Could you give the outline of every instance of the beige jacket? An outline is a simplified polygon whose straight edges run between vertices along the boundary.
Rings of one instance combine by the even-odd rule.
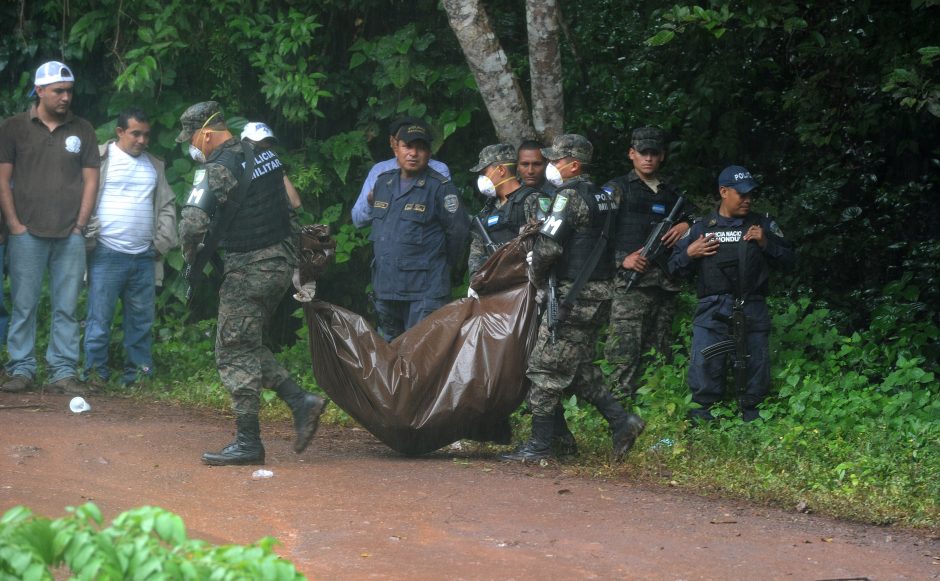
[[[174,193],[166,181],[164,162],[148,152],[144,152],[156,171],[157,175],[154,197],[154,236],[153,245],[156,252],[155,261],[155,277],[157,286],[162,286],[164,276],[163,257],[172,249],[178,245],[177,218]],[[98,146],[101,158],[98,198],[100,200],[109,165],[108,155],[108,146],[116,140],[111,140]]]

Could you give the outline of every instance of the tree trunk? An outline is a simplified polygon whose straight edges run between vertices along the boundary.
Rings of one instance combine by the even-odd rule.
[[[549,144],[556,135],[564,134],[564,105],[561,60],[559,45],[559,25],[557,0],[526,0],[526,6],[532,102],[532,117],[535,131],[542,141]]]
[[[472,71],[500,141],[516,146],[524,140],[536,136],[522,91],[509,66],[507,57],[494,32],[488,17],[479,0],[442,0],[450,26],[456,35],[466,59]]]

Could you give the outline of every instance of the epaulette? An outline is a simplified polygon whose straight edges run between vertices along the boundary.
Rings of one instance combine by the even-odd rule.
[[[383,176],[386,176],[386,174],[396,174],[400,173],[400,169],[397,167],[390,169],[378,174],[377,179],[376,177],[377,180]]]
[[[451,181],[449,177],[445,176],[428,166],[427,169],[427,175],[434,178],[443,184],[447,183],[447,182]]]

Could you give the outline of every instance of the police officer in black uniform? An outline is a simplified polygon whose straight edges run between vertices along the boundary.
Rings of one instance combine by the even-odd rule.
[[[757,183],[748,170],[740,166],[729,166],[722,171],[718,180],[721,202],[718,210],[693,225],[688,235],[677,243],[669,262],[669,272],[697,276],[698,303],[693,322],[692,349],[688,379],[693,401],[702,407],[689,411],[690,418],[705,421],[714,420],[709,408],[722,398],[728,360],[724,355],[706,359],[701,350],[732,337],[731,316],[735,298],[743,300],[747,349],[745,390],[737,395],[744,420],[751,421],[759,417],[758,406],[768,394],[770,382],[769,337],[771,323],[765,298],[768,291],[769,268],[789,269],[795,263],[795,253],[775,221],[768,216],[762,216],[751,211]]]
[[[395,151],[399,168],[380,174],[376,182],[373,196],[371,241],[374,247],[372,281],[380,334],[389,341],[415,325],[433,311],[450,301],[451,289],[451,270],[459,267],[466,250],[470,219],[464,209],[456,188],[449,179],[428,167],[432,137],[429,127],[422,121],[401,126],[396,134],[397,146]]]

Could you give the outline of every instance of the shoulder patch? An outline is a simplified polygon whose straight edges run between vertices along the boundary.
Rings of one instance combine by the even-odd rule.
[[[568,197],[564,195],[559,194],[555,196],[554,202],[552,208],[552,212],[561,212],[567,205],[568,201]]]
[[[784,238],[784,235],[782,231],[776,221],[772,220],[769,226],[771,232],[780,238]]]
[[[194,174],[193,185],[198,185],[205,179],[206,173],[206,169],[197,169]]]
[[[457,195],[453,194],[449,194],[444,197],[444,206],[446,210],[450,213],[455,213],[459,207],[459,203]]]
[[[539,196],[538,200],[539,208],[542,213],[548,213],[552,205],[552,199],[546,196]]]

